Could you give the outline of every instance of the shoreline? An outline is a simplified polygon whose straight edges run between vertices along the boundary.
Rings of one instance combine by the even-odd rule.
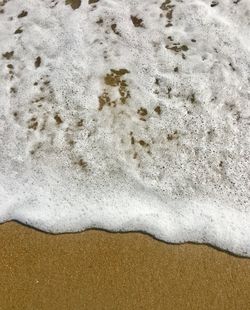
[[[66,235],[70,235],[72,236],[89,232],[97,232],[109,234],[115,234],[122,235],[127,234],[131,235],[135,234],[139,234],[143,236],[148,237],[157,242],[164,243],[162,244],[173,246],[183,245],[198,246],[204,246],[229,255],[240,259],[249,259],[250,261],[250,257],[243,255],[237,254],[228,250],[224,249],[212,244],[208,243],[201,243],[193,241],[181,242],[168,242],[158,238],[151,234],[146,231],[141,230],[123,231],[114,231],[102,228],[88,228],[84,230],[80,231],[66,232],[55,233],[42,230],[38,228],[23,223],[16,220],[12,220],[2,223],[0,223],[0,226],[9,223],[13,223],[40,233],[55,236]]]
[[[130,233],[113,233],[95,229],[79,233],[70,233],[54,235],[42,232],[15,222],[10,222],[0,225],[0,273],[2,281],[0,287],[1,309],[112,309],[187,309],[187,305],[191,309],[248,309],[250,304],[249,290],[250,286],[250,259],[233,255],[206,245],[190,244],[168,244],[143,233],[134,232]]]

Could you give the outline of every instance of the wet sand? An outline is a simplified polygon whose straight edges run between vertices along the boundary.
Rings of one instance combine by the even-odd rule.
[[[15,223],[7,223],[0,226],[0,310],[19,309],[31,310],[78,309],[152,309],[250,309],[250,259],[236,257],[207,246],[190,244],[182,245],[171,245],[155,240],[149,236],[138,233],[117,234],[94,230],[78,234],[49,235]]]

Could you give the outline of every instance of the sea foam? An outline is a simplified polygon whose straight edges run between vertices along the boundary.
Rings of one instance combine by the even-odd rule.
[[[249,152],[250,96],[250,2],[246,0],[237,1],[229,0],[212,1],[204,0],[116,0],[76,1],[78,5],[65,5],[64,1],[4,0],[0,7],[0,111],[0,222],[15,220],[52,233],[79,231],[94,227],[117,231],[142,230],[164,241],[176,243],[190,241],[210,244],[241,255],[250,256]]]

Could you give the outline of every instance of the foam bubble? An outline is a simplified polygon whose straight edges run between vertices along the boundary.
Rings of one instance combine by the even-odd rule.
[[[3,74],[0,85],[1,127],[0,221],[17,220],[40,229],[54,233],[83,230],[92,227],[114,230],[143,230],[165,241],[174,242],[192,241],[209,243],[238,254],[250,256],[249,155],[250,46],[249,31],[250,4],[246,1],[218,0],[216,5],[204,0],[186,1],[168,0],[154,1],[124,0],[80,1],[70,7],[61,1],[14,1],[4,1],[0,21],[0,69]]]

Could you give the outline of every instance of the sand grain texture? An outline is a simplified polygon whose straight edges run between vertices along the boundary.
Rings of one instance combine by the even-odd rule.
[[[14,223],[8,223],[0,226],[0,301],[0,310],[18,309],[35,310],[50,309],[110,309],[230,309],[250,309],[249,291],[250,287],[250,260],[245,258],[239,258],[206,246],[192,245],[170,245],[155,240],[148,236],[137,233],[115,234],[98,231],[89,231],[79,234],[51,235],[39,232]]]

